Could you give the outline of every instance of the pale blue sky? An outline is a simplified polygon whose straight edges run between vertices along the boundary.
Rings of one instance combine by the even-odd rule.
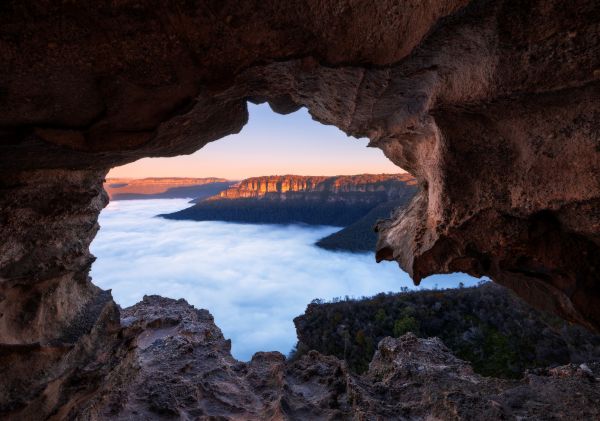
[[[241,179],[253,176],[283,174],[316,175],[333,175],[367,173],[397,173],[402,171],[384,156],[380,149],[367,148],[368,139],[358,139],[348,136],[334,126],[327,126],[313,120],[304,108],[292,114],[280,115],[273,112],[267,104],[256,105],[249,103],[249,122],[239,134],[229,136],[209,144],[194,154],[172,158],[146,158],[124,166],[113,169],[110,173],[109,177],[132,177],[137,178],[154,176],[205,177],[212,176],[233,179]]]

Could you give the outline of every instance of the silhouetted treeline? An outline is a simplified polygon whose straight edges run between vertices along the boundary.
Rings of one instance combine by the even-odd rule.
[[[396,209],[406,206],[412,197],[412,194],[408,194],[403,200],[392,201],[381,203],[372,209],[365,215],[343,229],[319,240],[316,245],[325,249],[332,250],[340,250],[356,252],[374,251],[377,240],[377,235],[373,228],[378,220],[389,218],[392,212]]]
[[[347,226],[367,213],[375,205],[371,203],[322,202],[318,201],[276,201],[256,199],[236,199],[234,200],[214,200],[201,202],[192,207],[173,213],[160,216],[170,219],[185,219],[207,221],[222,221],[248,223],[267,223],[272,224],[303,223],[315,225]]]
[[[476,372],[483,375],[513,378],[521,376],[526,369],[596,360],[600,359],[600,336],[591,333],[579,326],[571,325],[555,316],[537,311],[523,302],[510,291],[493,283],[486,283],[478,287],[383,294],[362,300],[347,299],[326,303],[316,300],[308,306],[305,314],[294,319],[299,340],[296,348],[292,353],[292,359],[312,349],[345,359],[352,370],[360,373],[367,369],[379,341],[386,336],[398,337],[409,331],[420,337],[439,337],[458,357],[471,362]]]
[[[347,200],[332,199],[333,195],[328,192],[310,192],[308,200],[295,192],[268,199],[260,198],[242,198],[232,199],[212,198],[208,200],[194,200],[195,206],[170,214],[158,215],[167,219],[248,223],[285,224],[298,223],[346,227],[318,241],[317,245],[325,249],[357,252],[374,251],[377,238],[374,227],[377,220],[388,218],[394,209],[401,208],[407,205],[418,188],[413,185],[404,185],[396,194],[394,200],[390,201],[385,191],[368,193],[368,200],[361,198],[362,192],[339,193],[340,196],[347,196]]]

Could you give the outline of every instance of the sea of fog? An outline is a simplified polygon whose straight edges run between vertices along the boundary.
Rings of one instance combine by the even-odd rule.
[[[275,350],[287,354],[297,342],[292,318],[303,313],[308,303],[317,298],[328,300],[348,295],[352,297],[371,296],[380,292],[399,291],[401,287],[415,288],[407,274],[400,270],[395,262],[375,263],[373,254],[357,254],[327,251],[314,246],[314,242],[340,228],[325,226],[287,225],[265,225],[165,220],[154,215],[180,210],[191,205],[184,199],[113,201],[100,215],[101,228],[91,247],[92,252],[97,258],[91,273],[94,283],[104,289],[111,289],[115,301],[123,307],[135,304],[147,293],[173,298],[183,298],[196,307],[209,309],[226,338],[232,339],[232,354],[240,360],[249,360],[254,352]],[[420,288],[445,288],[457,286],[462,281],[466,286],[475,284],[478,280],[462,274],[429,277],[423,281]]]

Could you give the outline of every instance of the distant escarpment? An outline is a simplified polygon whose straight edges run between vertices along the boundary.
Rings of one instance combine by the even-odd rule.
[[[395,196],[402,193],[407,185],[416,185],[414,177],[406,173],[400,174],[365,174],[341,176],[304,176],[292,175],[255,177],[246,179],[209,200],[252,198],[279,201],[287,200],[320,201],[324,199],[328,201],[353,202],[371,202],[377,200],[389,200]]]
[[[195,200],[201,200],[219,193],[233,185],[236,182],[221,178],[210,177],[208,178],[189,178],[170,177],[166,178],[149,178],[137,179],[115,178],[108,178],[104,184],[104,188],[108,194],[111,200],[154,199],[191,198]]]
[[[532,304],[600,332],[600,35],[599,0],[289,1],[63,1],[16,0],[0,2],[0,324],[1,367],[0,418],[22,420],[135,418],[126,408],[141,402],[158,417],[197,419],[460,419],[464,420],[539,419],[599,420],[600,416],[599,371],[572,367],[527,375],[523,382],[499,382],[473,375],[466,364],[451,357],[439,341],[408,337],[382,341],[366,382],[346,374],[335,360],[308,356],[284,378],[259,354],[253,366],[235,364],[223,375],[209,332],[200,325],[194,337],[187,326],[166,339],[165,374],[182,376],[172,383],[151,372],[155,347],[143,349],[123,341],[112,299],[96,318],[98,294],[88,275],[93,258],[88,248],[98,228],[98,214],[108,201],[101,182],[110,168],[143,158],[185,155],[240,130],[248,121],[247,101],[268,102],[275,111],[285,114],[305,106],[316,121],[335,126],[354,137],[366,137],[394,163],[418,177],[420,189],[406,209],[378,228],[377,258],[396,261],[417,283],[428,275],[461,271],[476,276],[485,275],[511,289]],[[133,367],[122,379],[139,382],[130,389],[112,382],[105,372],[111,363]],[[85,418],[82,408],[109,396],[115,399]],[[165,325],[148,319],[146,335],[157,335]],[[80,321],[98,320],[92,329]],[[103,392],[94,383],[107,381]]]
[[[380,294],[371,298],[323,303],[317,300],[309,305],[305,313],[294,320],[299,340],[295,354],[296,359],[311,349],[346,360],[350,369],[359,373],[367,370],[380,341],[387,336],[399,337],[410,331],[421,338],[438,337],[460,358],[469,362],[477,373],[487,376],[511,378],[521,377],[528,369],[572,363],[577,364],[592,361],[600,361],[600,335],[593,334],[579,326],[572,325],[555,316],[540,312],[527,305],[506,288],[491,283],[485,283],[479,287],[409,292],[394,294]]]
[[[333,225],[347,228],[318,243],[323,248],[357,251],[374,250],[376,239],[373,227],[378,219],[388,217],[393,209],[404,206],[417,191],[415,179],[408,174],[362,174],[360,175],[327,177],[323,176],[304,176],[290,175],[257,177],[246,179],[214,196],[199,202],[194,206],[174,213],[160,216],[171,219],[202,220],[211,220],[248,223],[303,223],[317,225]]]

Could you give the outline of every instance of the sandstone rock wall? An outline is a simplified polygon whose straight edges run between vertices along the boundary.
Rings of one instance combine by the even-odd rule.
[[[419,339],[410,333],[396,339],[388,337],[381,341],[368,371],[364,376],[353,375],[342,361],[313,351],[295,362],[286,362],[284,356],[276,352],[259,352],[248,362],[238,362],[230,356],[230,341],[225,339],[208,311],[195,309],[182,300],[178,301],[147,295],[143,301],[123,311],[124,336],[133,336],[135,342],[123,364],[107,376],[97,395],[70,415],[92,420],[167,419],[191,419],[304,420],[363,419],[367,420],[446,419],[484,420],[525,418],[536,419],[593,419],[600,416],[600,367],[596,364],[569,365],[528,374],[522,381],[508,381],[483,377],[473,373],[470,365],[452,355],[438,338]]]
[[[385,174],[376,175],[372,174],[362,174],[364,175],[328,177],[324,176],[300,176],[294,175],[276,176],[254,177],[243,180],[237,184],[215,196],[213,200],[226,199],[253,198],[262,198],[275,200],[290,199],[309,196],[314,193],[320,197],[326,195],[334,200],[337,195],[343,196],[348,193],[369,196],[369,194],[384,196],[391,200],[397,197],[406,185],[411,186],[415,184],[415,179],[408,174],[395,174],[391,175]]]
[[[136,198],[155,198],[175,196],[188,197],[186,194],[194,195],[195,187],[211,184],[215,187],[220,186],[226,187],[228,185],[233,183],[226,179],[213,177],[203,178],[175,178],[150,178],[138,179],[116,178],[108,178],[104,184],[104,188],[111,199]],[[202,187],[197,191],[202,192]]]
[[[6,171],[48,168],[106,169],[145,156],[169,156],[192,152],[211,141],[240,130],[247,120],[246,101],[269,102],[276,111],[289,112],[305,105],[317,121],[336,126],[353,136],[366,136],[394,162],[416,176],[422,190],[408,210],[380,228],[379,259],[395,259],[417,282],[428,274],[455,271],[488,276],[509,287],[534,304],[592,328],[600,328],[598,275],[600,171],[598,124],[600,64],[599,5],[595,0],[558,1],[483,0],[410,2],[398,2],[294,2],[244,2],[190,2],[181,7],[105,2],[63,3],[51,6],[28,2],[5,2],[2,6],[0,52],[6,58],[0,66],[0,166]]]
[[[391,160],[415,176],[421,189],[407,209],[379,227],[378,259],[396,260],[417,281],[428,274],[458,271],[487,276],[511,288],[529,302],[593,329],[600,330],[600,129],[600,4],[597,0],[552,0],[308,1],[105,1],[53,2],[7,0],[0,4],[0,230],[0,339],[15,371],[6,374],[0,407],[61,418],[56,405],[80,405],[91,396],[74,381],[63,385],[64,373],[77,371],[78,359],[42,344],[65,343],[77,350],[97,344],[98,355],[120,355],[107,326],[116,318],[87,317],[100,295],[86,276],[92,259],[87,248],[96,231],[98,211],[107,201],[100,185],[108,168],[148,156],[171,156],[193,152],[209,142],[239,131],[247,121],[246,101],[269,102],[274,110],[285,114],[305,105],[315,120],[338,127],[350,135],[369,137]],[[35,352],[44,368],[37,375],[22,377]],[[385,402],[392,404],[400,395],[390,394]],[[87,320],[109,320],[97,325]]]
[[[107,204],[107,196],[101,186],[105,171],[40,170],[5,173],[0,178],[1,240],[0,245],[0,365],[3,369],[0,384],[0,419],[44,419],[66,405],[73,405],[94,391],[98,380],[110,369],[114,355],[118,352],[116,332],[120,329],[118,309],[109,293],[92,285],[88,272],[94,259],[88,248],[99,227],[96,221],[100,210]]]

